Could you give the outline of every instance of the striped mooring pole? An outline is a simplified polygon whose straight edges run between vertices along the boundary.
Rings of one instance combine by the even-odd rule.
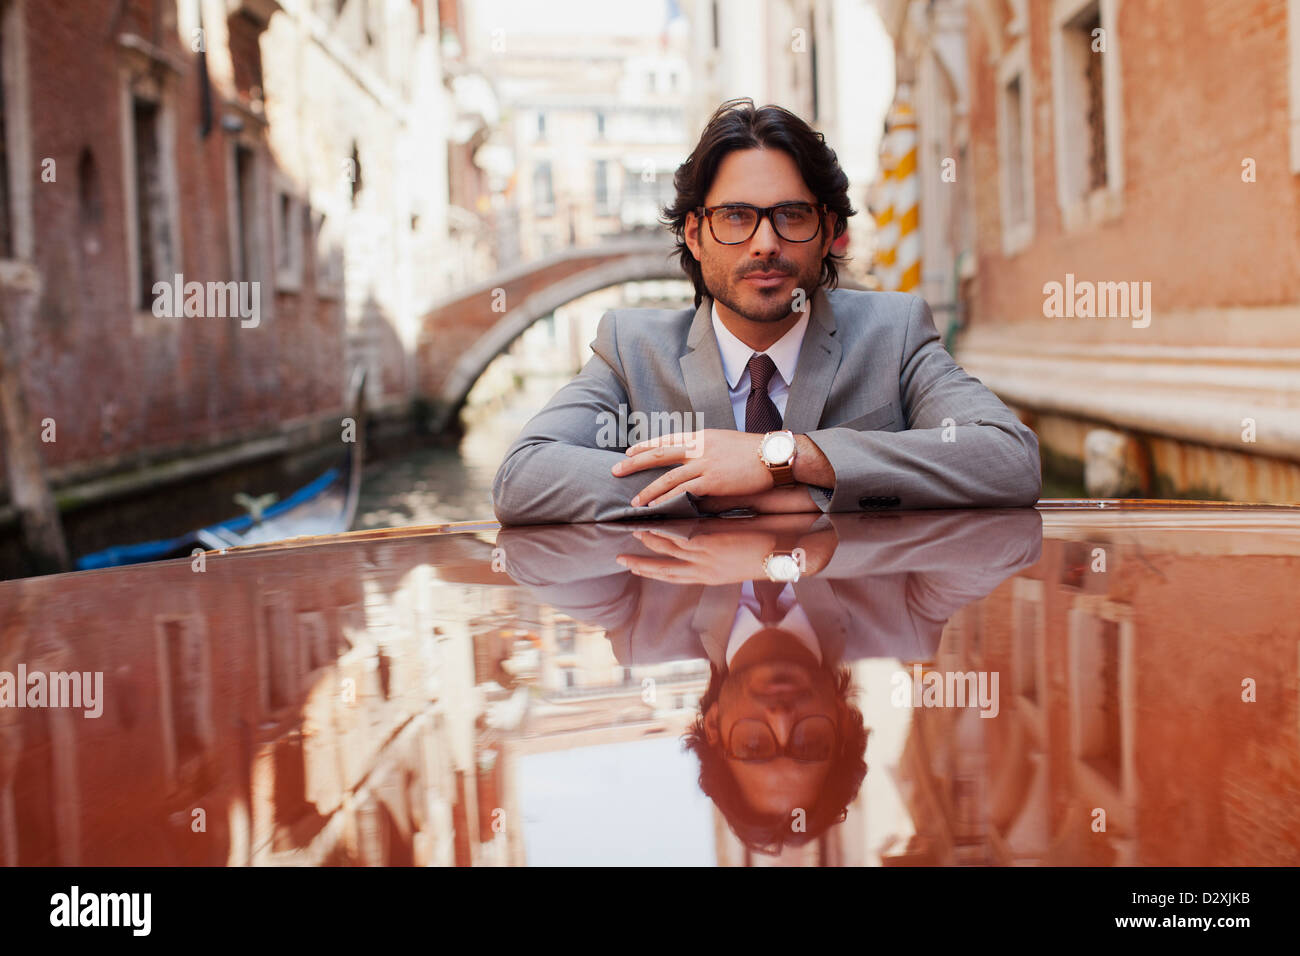
[[[894,213],[894,172],[897,162],[891,147],[893,136],[892,130],[882,140],[880,161],[879,202],[875,217],[876,232],[875,269],[882,291],[892,291],[894,287],[894,275],[898,229]]]
[[[920,185],[918,177],[918,142],[916,118],[910,103],[910,88],[901,85],[894,105],[892,129],[895,136],[893,150],[898,159],[893,175],[894,189],[893,217],[897,225],[897,242],[894,269],[895,291],[916,293],[921,283],[921,239],[919,227],[919,211]]]

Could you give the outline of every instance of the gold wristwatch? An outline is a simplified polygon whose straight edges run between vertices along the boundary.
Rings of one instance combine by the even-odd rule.
[[[763,562],[763,569],[769,581],[780,583],[794,583],[799,581],[802,573],[802,552],[798,549],[790,551],[775,551],[766,556]]]
[[[789,487],[796,484],[793,475],[793,467],[796,455],[796,444],[793,432],[786,430],[767,432],[760,442],[758,455],[773,477],[775,487]]]

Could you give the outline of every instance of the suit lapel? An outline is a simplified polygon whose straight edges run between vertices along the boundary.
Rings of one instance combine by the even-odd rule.
[[[692,324],[687,341],[689,350],[680,360],[680,366],[693,409],[701,419],[695,429],[712,428],[736,430],[734,414],[718,347],[711,320],[712,298],[706,295],[702,300]]]
[[[839,341],[835,337],[836,326],[832,308],[824,288],[819,286],[813,297],[812,311],[801,347],[782,426],[798,435],[818,429],[832,382],[840,364],[842,351]]]
[[[699,634],[701,646],[712,663],[720,669],[726,670],[726,649],[742,594],[742,584],[734,584],[708,586],[704,588],[692,620],[692,629]]]
[[[821,645],[824,662],[841,662],[852,622],[829,582],[824,579],[813,577],[803,579],[793,585],[796,600],[807,616]]]

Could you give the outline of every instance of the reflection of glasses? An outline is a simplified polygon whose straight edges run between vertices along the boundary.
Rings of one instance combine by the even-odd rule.
[[[731,759],[747,762],[766,762],[782,756],[801,762],[822,762],[830,759],[834,751],[836,731],[833,721],[824,715],[810,715],[797,722],[792,729],[785,749],[779,746],[769,726],[763,721],[751,718],[737,720],[731,730],[726,756]]]
[[[707,218],[711,234],[717,242],[724,244],[740,244],[753,237],[763,217],[770,217],[774,230],[781,239],[792,242],[806,242],[815,238],[820,231],[824,205],[796,201],[783,203],[768,207],[758,207],[747,204],[728,204],[711,207],[700,206],[696,212]]]

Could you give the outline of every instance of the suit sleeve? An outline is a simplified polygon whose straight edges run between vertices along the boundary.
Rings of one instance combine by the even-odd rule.
[[[655,507],[631,507],[630,500],[669,468],[649,469],[624,476],[614,476],[609,469],[626,455],[620,449],[602,446],[601,433],[619,420],[619,406],[628,404],[626,382],[617,348],[616,314],[611,311],[602,317],[592,349],[595,353],[575,379],[563,387],[523,429],[509,450],[493,481],[493,505],[497,520],[506,525],[590,522],[653,517],[699,517],[694,496],[684,492]]]
[[[913,509],[995,506],[1014,507],[1035,505],[1042,487],[1037,437],[987,388],[957,364],[942,345],[928,305],[920,297],[912,297],[900,366],[900,392],[907,429],[899,432],[869,431],[834,427],[807,433],[828,459],[837,481],[829,501],[821,494],[813,498],[824,511],[852,511],[880,505]]]

